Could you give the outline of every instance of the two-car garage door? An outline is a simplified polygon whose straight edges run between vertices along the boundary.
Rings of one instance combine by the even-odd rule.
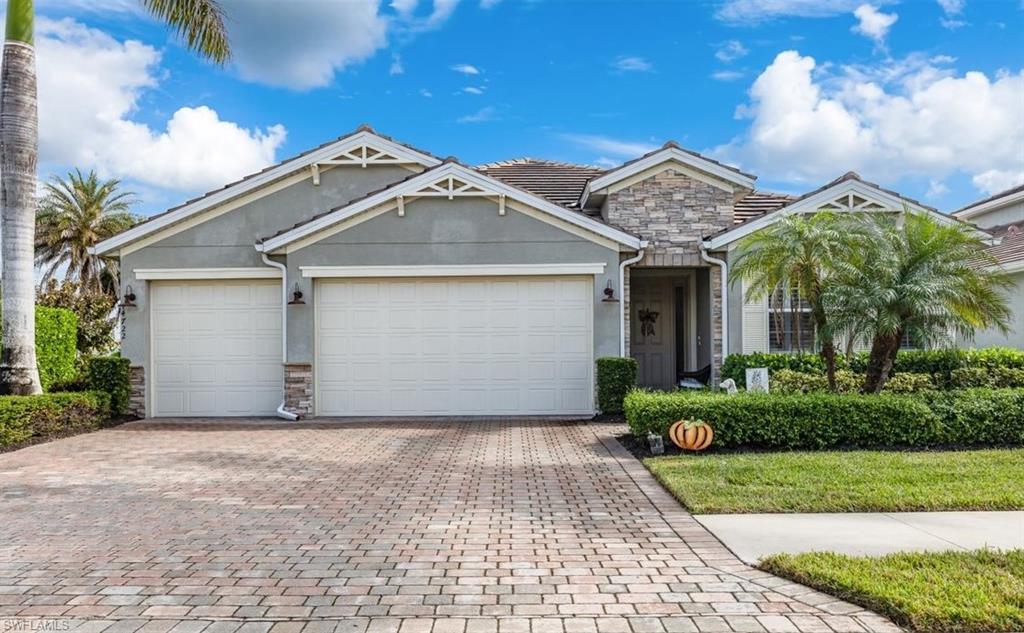
[[[375,416],[592,414],[592,333],[593,277],[497,277],[493,278],[321,279],[316,288],[316,364],[318,410],[321,415]]]
[[[314,310],[315,365],[317,414],[323,416],[524,415],[591,414],[593,409],[593,277],[533,277],[319,279],[315,291],[315,305],[292,310]],[[280,279],[236,280],[151,281],[152,384],[149,409],[154,416],[222,416],[273,415],[282,395]]]

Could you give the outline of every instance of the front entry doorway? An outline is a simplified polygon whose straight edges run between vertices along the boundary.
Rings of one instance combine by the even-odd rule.
[[[710,324],[701,323],[699,308],[707,303],[700,300],[700,269],[632,269],[630,275],[630,354],[638,361],[638,384],[645,388],[668,390],[676,388],[681,380],[699,370],[703,349],[702,327]]]

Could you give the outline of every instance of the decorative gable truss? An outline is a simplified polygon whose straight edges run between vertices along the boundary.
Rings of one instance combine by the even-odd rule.
[[[498,202],[498,214],[504,216],[506,212],[506,195],[487,185],[468,183],[452,175],[448,175],[408,193],[397,196],[398,216],[405,216],[404,204],[407,199],[426,197],[438,197],[452,200],[458,197],[481,197],[496,198]]]
[[[320,160],[311,164],[310,167],[313,185],[319,185],[321,168],[335,166],[359,166],[365,168],[369,166],[384,165],[395,165],[409,167],[415,167],[417,171],[423,167],[423,162],[407,154],[401,155],[397,152],[390,152],[369,142],[347,148],[335,157],[330,159]]]
[[[256,245],[257,251],[270,253],[296,250],[321,239],[325,236],[348,227],[367,217],[394,209],[400,217],[405,217],[405,203],[412,199],[433,197],[450,199],[473,197],[483,197],[496,201],[498,215],[506,216],[506,200],[518,210],[615,249],[636,250],[646,244],[643,240],[583,214],[573,211],[527,192],[508,185],[449,159],[440,165],[429,169],[402,182],[350,203],[295,227],[259,241]]]

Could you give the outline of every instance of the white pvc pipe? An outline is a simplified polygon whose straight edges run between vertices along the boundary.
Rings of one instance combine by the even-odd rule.
[[[627,300],[624,289],[624,273],[625,267],[633,264],[641,260],[644,254],[644,249],[642,246],[635,257],[620,262],[618,278],[620,295],[621,295],[619,314],[620,320],[620,357],[626,357],[626,344],[625,313]]]
[[[280,269],[282,276],[282,364],[287,364],[287,269],[285,265],[270,259],[265,253],[261,253],[262,260],[266,265]],[[283,399],[276,410],[278,417],[292,421],[298,420],[298,415],[285,409],[285,400]]]
[[[721,279],[722,331],[722,361],[724,364],[725,359],[728,354],[728,266],[725,260],[709,256],[705,248],[702,244],[700,251],[702,259],[707,262],[720,267],[722,272]],[[712,350],[712,360],[713,358],[713,348]]]

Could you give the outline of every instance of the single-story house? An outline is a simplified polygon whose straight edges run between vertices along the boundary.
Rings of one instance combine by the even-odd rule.
[[[972,223],[993,235],[993,243],[987,251],[995,260],[998,267],[1010,275],[1017,287],[1009,293],[1010,304],[1013,314],[1013,321],[1010,325],[1012,331],[1008,335],[994,330],[979,331],[971,341],[961,341],[962,345],[979,347],[1006,346],[1024,349],[1024,183],[973,203],[953,212],[953,216]]]
[[[365,127],[167,211],[97,245],[96,252],[119,259],[124,309],[122,354],[131,360],[135,409],[151,416],[388,416],[591,415],[595,409],[595,358],[630,354],[639,361],[639,381],[645,386],[666,388],[710,366],[710,381],[716,382],[724,353],[809,348],[811,332],[799,310],[772,302],[744,303],[742,287],[728,283],[728,267],[738,240],[785,215],[827,208],[858,210],[911,208],[953,221],[927,206],[848,174],[799,198],[756,191],[754,176],[672,143],[609,170],[542,160],[518,159],[473,167],[406,145]]]

